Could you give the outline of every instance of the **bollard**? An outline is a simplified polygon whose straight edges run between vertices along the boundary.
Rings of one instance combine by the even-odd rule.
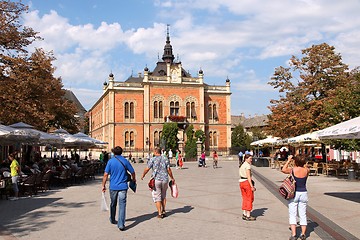
[[[348,180],[354,180],[355,178],[355,170],[353,168],[349,168],[348,171]]]

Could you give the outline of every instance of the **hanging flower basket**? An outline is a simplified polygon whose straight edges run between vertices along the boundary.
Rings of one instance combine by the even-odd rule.
[[[170,115],[172,116],[165,117],[165,122],[167,117],[170,121],[175,122],[184,122],[186,121],[186,117],[184,116],[176,116]]]

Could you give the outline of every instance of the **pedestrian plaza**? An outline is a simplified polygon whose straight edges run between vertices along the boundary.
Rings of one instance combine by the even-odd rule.
[[[133,163],[136,172],[138,185],[136,194],[128,190],[126,231],[120,232],[116,226],[109,223],[109,212],[100,211],[102,174],[97,175],[94,180],[81,184],[75,184],[65,188],[54,188],[31,197],[24,197],[16,201],[0,200],[0,240],[11,239],[79,239],[157,239],[161,238],[176,239],[288,239],[290,235],[286,202],[280,198],[276,188],[285,176],[278,170],[267,167],[253,167],[256,187],[253,215],[258,217],[253,223],[242,220],[241,199],[238,180],[238,161],[228,158],[219,160],[219,168],[215,169],[211,167],[211,161],[207,161],[208,168],[199,168],[196,162],[184,162],[184,169],[173,168],[174,176],[179,188],[179,198],[172,198],[168,191],[167,204],[167,217],[163,219],[158,219],[156,209],[147,186],[150,174],[141,182],[141,174],[146,165],[142,163]],[[308,239],[358,239],[360,235],[360,230],[358,226],[360,221],[360,183],[357,179],[352,181],[331,176],[320,175],[309,177],[308,182],[309,202],[308,215],[308,228],[307,235]],[[109,202],[108,190],[106,196]]]

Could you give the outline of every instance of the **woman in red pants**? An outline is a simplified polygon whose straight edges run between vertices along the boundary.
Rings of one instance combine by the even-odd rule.
[[[256,191],[254,184],[254,182],[252,179],[251,167],[252,159],[252,155],[248,154],[245,154],[244,161],[239,170],[240,179],[239,180],[240,184],[240,188],[242,196],[242,206],[243,214],[242,219],[248,221],[255,221],[256,217],[250,215],[251,212],[253,208],[254,195],[254,191]]]

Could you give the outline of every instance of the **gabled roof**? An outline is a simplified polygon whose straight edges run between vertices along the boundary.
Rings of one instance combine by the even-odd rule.
[[[129,76],[130,77],[126,80],[125,81],[125,82],[130,83],[139,83],[143,82],[143,77],[139,77]]]
[[[75,95],[71,90],[69,90],[65,89],[65,92],[64,97],[68,100],[74,102],[78,110],[78,113],[84,114],[86,111],[86,110]]]
[[[231,118],[232,127],[235,127],[240,124],[245,128],[259,127],[263,127],[268,125],[268,119],[267,115],[253,116],[255,117],[246,118],[245,116],[241,115],[242,116],[238,116],[232,115]]]

